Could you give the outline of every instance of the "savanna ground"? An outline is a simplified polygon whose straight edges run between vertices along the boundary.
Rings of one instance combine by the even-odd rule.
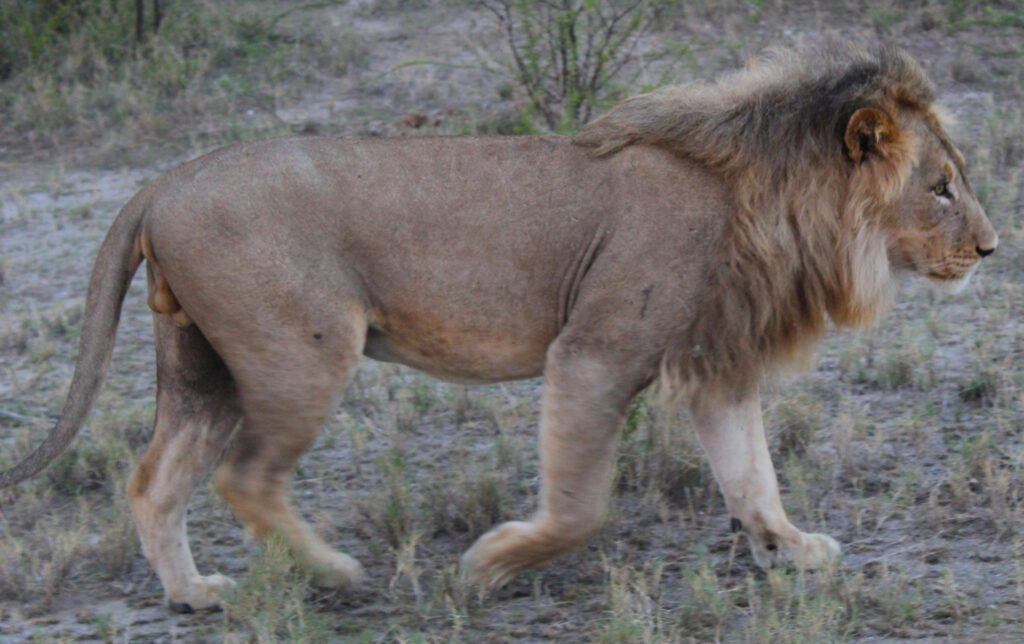
[[[1024,208],[1024,11],[1019,2],[697,0],[669,5],[640,36],[633,60],[593,98],[597,112],[615,97],[663,83],[713,77],[767,45],[834,37],[866,42],[887,38],[909,49],[931,71],[942,101],[959,120],[952,130],[967,156],[971,180],[1001,235],[1001,246],[964,293],[950,296],[910,282],[886,319],[869,332],[829,332],[815,370],[770,388],[764,406],[786,509],[800,528],[832,533],[846,548],[840,566],[811,574],[755,568],[744,541],[731,534],[725,508],[685,418],[638,402],[621,443],[616,493],[606,528],[585,547],[483,599],[460,583],[454,566],[461,552],[492,524],[531,512],[538,486],[535,439],[540,381],[471,388],[445,385],[403,368],[366,363],[294,479],[294,496],[302,512],[332,543],[363,561],[372,581],[358,593],[313,591],[275,542],[264,548],[248,539],[217,494],[201,489],[190,512],[192,545],[201,571],[232,574],[241,584],[224,613],[168,614],[156,576],[141,555],[123,490],[151,430],[155,384],[150,325],[141,276],[129,293],[107,382],[96,410],[71,448],[41,476],[0,493],[0,641],[603,641],[940,641],[1011,642],[1024,640],[1024,343],[1024,229],[1017,214]],[[0,466],[8,467],[40,440],[61,407],[69,383],[90,263],[110,220],[138,187],[168,167],[228,142],[289,133],[396,135],[530,132],[550,126],[514,74],[495,15],[472,2],[377,0],[326,3],[166,1],[159,35],[147,24],[138,43],[130,2],[40,2],[42,14],[27,17],[21,3],[0,0],[0,441]],[[569,132],[578,119],[559,118],[554,127]],[[85,12],[44,23],[70,6]]]

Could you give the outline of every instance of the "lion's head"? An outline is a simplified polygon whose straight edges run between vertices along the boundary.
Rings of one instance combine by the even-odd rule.
[[[663,147],[718,171],[734,188],[738,213],[728,224],[716,269],[708,277],[707,311],[679,333],[680,341],[665,354],[668,371],[685,381],[718,378],[753,381],[768,368],[804,355],[824,330],[826,314],[841,326],[871,323],[890,301],[897,275],[908,270],[948,285],[963,285],[981,258],[994,250],[998,239],[967,181],[963,156],[951,142],[933,105],[933,87],[922,69],[906,52],[885,46],[873,51],[831,43],[811,50],[771,50],[745,68],[712,84],[699,83],[663,89],[630,99],[582,130],[575,142],[594,148],[595,155],[608,155],[634,143]]]
[[[925,276],[934,282],[956,288],[965,285],[981,258],[993,252],[997,244],[997,237],[966,177],[963,157],[947,138],[937,120],[928,116],[903,126],[914,132],[916,149],[914,156],[916,160],[902,189],[893,202],[893,206],[881,221],[888,229],[890,264]]]

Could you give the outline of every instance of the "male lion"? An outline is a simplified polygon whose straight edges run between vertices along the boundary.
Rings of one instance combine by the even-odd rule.
[[[715,84],[664,89],[628,100],[570,140],[559,136],[380,139],[289,138],[234,145],[170,170],[140,191],[118,215],[100,250],[89,287],[80,350],[66,406],[46,441],[20,464],[0,474],[1,487],[35,474],[68,445],[95,400],[112,348],[122,300],[134,271],[145,257],[156,335],[158,398],[155,436],[127,486],[144,551],[157,572],[173,609],[190,610],[215,606],[228,578],[198,575],[184,531],[186,505],[195,486],[212,471],[221,494],[256,535],[278,531],[320,584],[336,587],[362,578],[358,562],[327,547],[290,508],[284,488],[294,465],[315,437],[361,356],[402,363],[456,382],[482,383],[543,375],[540,508],[530,521],[503,523],[479,539],[461,560],[467,572],[483,585],[496,585],[581,543],[603,522],[618,435],[631,399],[660,376],[687,405],[735,523],[747,533],[756,563],[817,567],[840,552],[832,537],[798,531],[784,514],[762,424],[757,387],[764,374],[807,353],[824,331],[827,316],[840,325],[866,325],[885,308],[898,273],[910,271],[944,284],[963,285],[982,258],[995,250],[998,238],[965,178],[964,162],[932,107],[932,86],[919,66],[904,51],[835,48],[771,53]]]

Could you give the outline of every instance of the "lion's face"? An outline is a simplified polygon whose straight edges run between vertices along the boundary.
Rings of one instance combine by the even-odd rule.
[[[998,237],[964,175],[963,157],[941,132],[937,123],[921,122],[916,130],[917,159],[901,192],[894,201],[890,223],[889,260],[894,267],[912,271],[944,286],[957,290],[965,285],[982,258],[995,250]]]

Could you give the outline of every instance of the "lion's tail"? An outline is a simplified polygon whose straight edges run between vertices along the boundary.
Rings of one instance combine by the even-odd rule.
[[[0,489],[16,484],[38,473],[66,448],[82,426],[99,392],[112,352],[123,300],[133,276],[142,260],[140,237],[141,225],[149,200],[144,189],[124,207],[113,223],[102,244],[90,278],[77,360],[68,396],[58,421],[40,446],[18,464],[0,473]]]

